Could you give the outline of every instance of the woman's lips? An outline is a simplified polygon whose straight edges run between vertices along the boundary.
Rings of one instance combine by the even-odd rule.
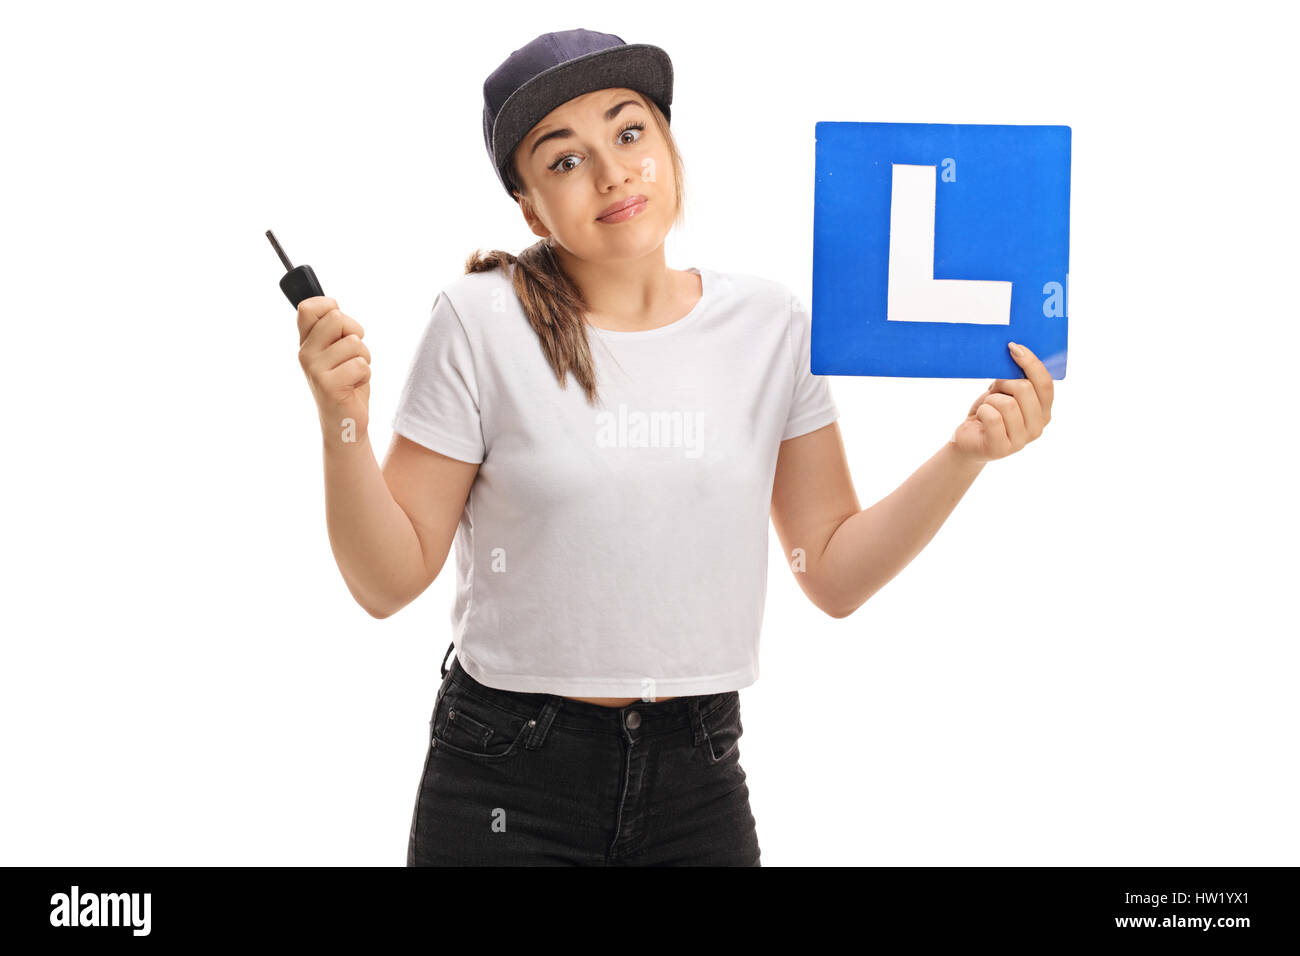
[[[609,223],[615,223],[627,220],[639,214],[644,210],[648,200],[641,200],[605,217],[598,218],[598,221]]]

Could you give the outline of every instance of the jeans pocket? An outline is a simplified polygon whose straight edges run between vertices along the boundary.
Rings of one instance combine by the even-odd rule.
[[[743,726],[740,715],[739,693],[734,691],[727,695],[727,699],[710,711],[701,715],[701,721],[704,727],[706,752],[710,763],[716,764],[738,759],[738,745],[743,732]]]
[[[480,761],[500,761],[515,755],[523,744],[525,733],[534,725],[533,721],[477,696],[454,684],[449,684],[439,699],[431,723],[431,748]]]

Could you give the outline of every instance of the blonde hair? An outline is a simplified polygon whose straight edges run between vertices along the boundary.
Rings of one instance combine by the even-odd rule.
[[[592,358],[587,336],[585,318],[586,304],[579,290],[564,271],[548,236],[521,251],[518,256],[497,248],[485,253],[477,249],[467,258],[465,270],[467,275],[513,264],[513,288],[552,368],[562,388],[567,388],[566,376],[570,371],[583,389],[589,404],[595,404],[597,396]],[[674,226],[684,223],[684,185],[682,160],[667,119],[657,105],[646,96],[638,94],[652,116],[667,145],[673,168],[677,209]],[[517,146],[507,166],[509,184],[521,203],[529,203],[516,166]]]

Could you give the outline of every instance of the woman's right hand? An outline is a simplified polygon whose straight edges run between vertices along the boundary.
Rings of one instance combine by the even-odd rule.
[[[300,336],[299,359],[318,407],[322,428],[331,431],[348,429],[350,419],[353,441],[367,435],[370,368],[370,352],[362,340],[365,332],[358,322],[340,311],[334,298],[314,295],[301,301],[298,308],[298,325]]]

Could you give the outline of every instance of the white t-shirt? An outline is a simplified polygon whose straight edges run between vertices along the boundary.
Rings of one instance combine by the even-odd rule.
[[[481,683],[501,689],[562,695],[653,698],[726,692],[751,685],[759,674],[759,640],[766,596],[770,505],[779,442],[828,425],[838,417],[828,378],[810,373],[810,317],[796,296],[781,283],[755,276],[692,268],[703,280],[703,297],[685,317],[654,330],[621,332],[588,327],[600,404],[591,406],[571,373],[562,389],[503,268],[458,277],[437,296],[392,421],[394,431],[447,456],[481,464],[455,534],[457,581],[451,616],[456,654],[464,670]]]

